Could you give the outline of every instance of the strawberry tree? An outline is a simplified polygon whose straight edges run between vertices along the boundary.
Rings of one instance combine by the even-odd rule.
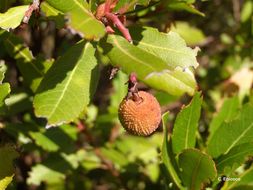
[[[159,187],[164,186],[168,189],[185,189],[198,190],[207,187],[215,189],[222,185],[224,189],[240,188],[240,183],[228,182],[221,177],[236,177],[235,167],[242,164],[247,156],[252,155],[253,111],[252,103],[245,103],[253,80],[252,70],[248,67],[229,81],[228,85],[244,72],[248,83],[243,82],[244,86],[240,86],[240,95],[224,101],[220,114],[211,121],[208,133],[201,136],[199,130],[199,121],[201,117],[201,106],[207,106],[203,102],[203,96],[199,90],[195,77],[196,70],[199,66],[197,55],[200,49],[194,41],[186,40],[188,31],[203,39],[202,33],[179,21],[177,25],[185,27],[181,31],[174,28],[172,22],[168,23],[166,15],[170,12],[180,11],[203,17],[205,15],[194,7],[195,0],[104,0],[34,0],[10,1],[4,0],[0,4],[0,116],[0,129],[7,138],[0,141],[0,189],[5,189],[11,182],[15,173],[12,163],[15,158],[29,155],[25,161],[30,158],[29,168],[29,176],[25,181],[26,187],[33,185],[43,187],[41,184],[45,183],[45,189],[75,189],[82,183],[81,188],[91,188],[93,184],[82,182],[90,177],[81,171],[108,170],[114,177],[119,179],[113,189],[121,187],[134,190],[139,178],[132,183],[125,183],[124,172],[137,162],[144,168],[143,176],[148,176],[153,183],[159,179]],[[162,96],[176,101],[183,96],[193,100],[177,114],[170,115],[167,108],[161,109],[162,100],[144,91],[148,89],[163,94]],[[109,99],[110,103],[107,109],[107,114],[101,114],[103,105],[94,106],[103,95],[105,87],[101,86],[101,80],[109,81],[115,92]],[[105,135],[101,135],[107,122],[117,126],[121,123],[129,133],[114,134],[113,129]],[[242,185],[247,184],[252,172],[252,167],[248,169],[243,169]],[[249,0],[242,22],[248,22]],[[150,136],[159,126],[163,126],[163,136],[158,132]],[[168,132],[167,124],[172,122],[175,117],[173,128]],[[131,136],[130,133],[149,137]],[[231,133],[227,133],[228,128],[234,129]],[[197,44],[203,46],[208,40]],[[14,138],[14,147],[9,137]],[[231,43],[225,36],[226,43]],[[136,189],[143,189],[140,184]],[[99,140],[104,141],[102,147]],[[239,47],[234,51],[241,51]],[[229,110],[228,116],[224,113]],[[19,151],[24,147],[25,151]]]

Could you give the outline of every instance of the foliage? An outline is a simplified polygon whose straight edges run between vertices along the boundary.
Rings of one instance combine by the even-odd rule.
[[[18,155],[18,154],[11,145],[6,145],[2,147],[1,146],[0,151],[0,187],[1,189],[5,189],[12,180],[12,179],[14,175],[14,169],[12,161],[19,156]]]
[[[87,189],[184,189],[197,190],[202,189],[225,190],[252,189],[253,161],[253,139],[253,89],[253,51],[252,47],[253,5],[251,0],[238,1],[152,0],[73,0],[63,1],[45,0],[41,2],[37,0],[1,0],[0,5],[0,184],[0,190],[28,189],[62,190]],[[148,137],[133,136],[124,131],[118,119],[118,106],[128,92],[126,84],[131,73],[135,73],[138,80],[138,89],[152,93],[158,100],[164,113],[159,129]]]

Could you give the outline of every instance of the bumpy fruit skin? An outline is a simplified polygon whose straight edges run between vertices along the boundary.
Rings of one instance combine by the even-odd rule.
[[[143,136],[147,136],[154,132],[158,127],[161,120],[161,110],[160,106],[158,102],[154,96],[148,93],[143,91],[139,91],[138,94],[141,99],[141,101],[133,101],[130,97],[130,99],[125,98],[120,104],[119,109],[119,118],[122,125],[127,131],[133,134]]]

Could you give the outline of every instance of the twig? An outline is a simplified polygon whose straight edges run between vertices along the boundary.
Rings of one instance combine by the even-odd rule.
[[[106,0],[105,3],[104,14],[111,11],[110,7],[111,5],[111,0]]]
[[[27,24],[28,23],[33,12],[34,11],[39,9],[40,1],[41,0],[33,0],[33,2],[29,7],[27,11],[26,10],[25,15],[23,21],[23,22]]]
[[[128,30],[122,23],[116,15],[112,13],[105,13],[105,17],[109,20],[113,22],[113,23],[121,32],[126,39],[131,43],[132,43],[132,39],[130,34]]]

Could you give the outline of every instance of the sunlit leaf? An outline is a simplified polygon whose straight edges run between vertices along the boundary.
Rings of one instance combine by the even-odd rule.
[[[27,5],[23,5],[25,6],[21,6],[13,7],[7,10],[8,11],[4,13],[0,13],[0,28],[7,30],[17,28],[15,27],[19,26],[23,19],[26,11],[27,11],[28,7]]]
[[[51,184],[56,184],[61,183],[64,181],[65,177],[66,176],[62,173],[58,171],[53,170],[53,169],[42,164],[35,165],[37,166],[32,167],[32,169],[29,173],[29,177],[27,181],[28,184],[40,185],[41,182],[45,182],[45,181]]]
[[[247,1],[243,4],[243,6],[241,12],[241,21],[244,22],[245,22],[250,19],[253,13],[253,2],[249,0]]]
[[[119,66],[125,73],[129,74],[133,72],[137,74],[138,79],[144,82],[148,85],[156,89],[164,91],[173,95],[181,95],[186,92],[192,95],[195,90],[196,84],[193,73],[188,69],[182,69],[181,67],[177,67],[174,69],[159,57],[133,45],[129,43],[123,38],[121,36],[113,35],[109,35],[107,41],[102,43],[102,47],[104,48],[104,53],[110,58],[111,62],[114,66]]]
[[[4,109],[5,104],[4,100],[6,99],[10,92],[11,91],[10,86],[8,83],[3,83],[5,84],[0,84],[0,113],[2,113],[2,109]]]
[[[57,29],[58,28],[60,28],[64,27],[65,23],[64,13],[58,10],[51,6],[46,2],[42,2],[40,6],[40,7],[42,11],[45,15],[45,16],[51,20],[55,21]]]
[[[186,68],[191,66],[195,68],[199,65],[196,58],[198,49],[193,49],[187,46],[184,39],[176,33],[171,31],[167,33],[163,33],[154,28],[148,27],[143,28],[134,28],[130,29],[132,36],[134,44],[138,47],[160,58],[169,65],[167,66],[174,68],[179,67]]]
[[[13,115],[18,114],[18,113],[32,110],[32,100],[29,94],[24,92],[24,89],[21,88],[21,89],[10,94],[10,95],[5,101],[5,103],[8,108],[6,114],[11,115]]]
[[[42,117],[47,118],[48,122],[48,126],[54,126],[59,125],[63,123],[67,123],[75,119],[83,112],[90,101],[90,98],[96,89],[98,77],[97,68],[97,60],[95,56],[95,49],[92,44],[87,42],[81,41],[68,50],[65,54],[56,61],[46,74],[41,83],[35,96],[34,101],[35,112],[38,117]]]
[[[89,9],[89,6],[87,2],[82,0],[67,0],[69,1],[61,0],[56,1],[54,0],[46,0],[46,2],[54,8],[64,13],[68,16],[69,20],[69,24],[71,28],[80,34],[84,36],[84,38],[89,39],[97,39],[102,38],[105,33],[105,28],[103,24],[95,18],[95,17]]]

